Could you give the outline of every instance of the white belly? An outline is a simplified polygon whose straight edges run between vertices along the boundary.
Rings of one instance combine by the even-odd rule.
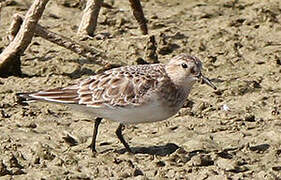
[[[77,108],[81,111],[92,116],[105,118],[111,120],[125,124],[133,124],[151,122],[159,121],[164,120],[174,115],[180,108],[180,107],[169,108],[164,106],[163,105],[162,103],[153,101],[155,102],[144,105],[127,108],[120,107],[110,108],[94,108],[78,105],[74,105],[75,107],[73,108],[77,109]],[[73,105],[70,106],[73,107]]]

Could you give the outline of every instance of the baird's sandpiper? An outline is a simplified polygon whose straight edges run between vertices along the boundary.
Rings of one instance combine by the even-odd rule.
[[[202,64],[198,58],[185,54],[181,54],[173,58],[166,64],[156,64],[142,65],[126,66],[109,70],[90,77],[75,84],[65,87],[39,91],[30,93],[21,93],[17,94],[21,101],[31,101],[35,100],[66,104],[90,115],[96,117],[94,127],[92,142],[90,146],[93,152],[97,152],[95,147],[99,124],[103,118],[112,120],[120,123],[116,131],[116,135],[125,147],[128,152],[133,152],[123,137],[122,132],[124,125],[159,121],[164,120],[176,114],[183,105],[191,90],[195,82],[200,80],[215,89],[217,88],[211,83],[209,79],[203,76],[201,72]]]

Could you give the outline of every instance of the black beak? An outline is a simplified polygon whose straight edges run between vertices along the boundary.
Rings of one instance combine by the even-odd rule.
[[[206,84],[213,88],[215,91],[217,89],[215,85],[206,77],[204,76],[200,73],[198,77],[201,81],[202,84]]]

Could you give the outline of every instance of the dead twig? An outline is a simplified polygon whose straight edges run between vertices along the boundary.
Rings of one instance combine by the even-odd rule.
[[[91,48],[87,46],[81,44],[68,38],[50,31],[38,24],[36,25],[35,31],[36,35],[37,35],[60,46],[65,47],[65,48],[70,50],[77,54],[82,56],[90,60],[99,65],[106,65],[110,63],[105,60],[106,57],[102,51],[95,49],[91,47]],[[103,57],[102,59],[98,59],[97,57]]]
[[[129,0],[131,5],[132,11],[133,9],[133,14],[135,17],[137,21],[140,26],[141,30],[144,35],[148,34],[147,21],[144,16],[143,10],[141,4],[139,0]]]
[[[95,30],[97,25],[97,21],[100,9],[103,3],[103,0],[88,0],[85,8],[83,12],[83,17],[78,29],[78,34],[82,36],[85,35],[93,36]]]
[[[22,25],[23,21],[23,18],[18,14],[14,14],[12,21],[12,22],[8,31],[8,39],[10,42],[13,41],[19,30],[21,25]]]
[[[105,6],[106,4],[102,1],[104,0],[88,0],[85,8],[83,12],[83,15],[82,20],[79,26],[78,31],[77,33],[82,36],[87,35],[89,36],[93,36],[97,25],[97,21],[100,10],[100,8]],[[148,34],[147,21],[144,16],[143,10],[141,5],[140,0],[129,0],[133,11],[133,15],[134,15],[139,25],[141,30],[144,35]]]
[[[44,27],[39,24],[38,23],[35,27],[34,33],[42,38],[47,40],[60,46],[70,50],[75,53],[84,57],[90,60],[99,65],[106,66],[108,66],[110,63],[106,61],[106,57],[102,51],[91,47],[91,48],[85,45],[83,45],[71,39],[58,34],[50,31],[48,30]],[[13,16],[13,21],[10,28],[9,35],[9,39],[14,39],[14,37],[17,33],[22,21],[22,17],[18,14],[17,14]],[[100,59],[97,57],[101,57]]]
[[[46,5],[49,0],[35,0],[34,2],[27,12],[24,20],[19,30],[19,31],[13,40],[4,50],[0,55],[0,76],[18,75],[21,74],[20,65],[20,57],[24,52],[30,43],[32,39],[34,34],[34,30],[37,23],[43,13],[44,10]]]
[[[146,61],[148,61],[150,63],[159,63],[157,52],[157,44],[156,42],[155,37],[156,36],[152,35],[150,36],[149,36],[145,47],[145,51]]]

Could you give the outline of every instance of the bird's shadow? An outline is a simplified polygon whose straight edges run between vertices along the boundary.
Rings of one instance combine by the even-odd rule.
[[[153,155],[164,156],[169,155],[175,152],[179,147],[179,146],[173,143],[167,143],[169,144],[158,146],[140,147],[131,147],[131,151],[132,150],[134,154],[146,154]],[[127,152],[125,148],[121,149],[114,152],[121,154],[125,154],[123,153]]]

